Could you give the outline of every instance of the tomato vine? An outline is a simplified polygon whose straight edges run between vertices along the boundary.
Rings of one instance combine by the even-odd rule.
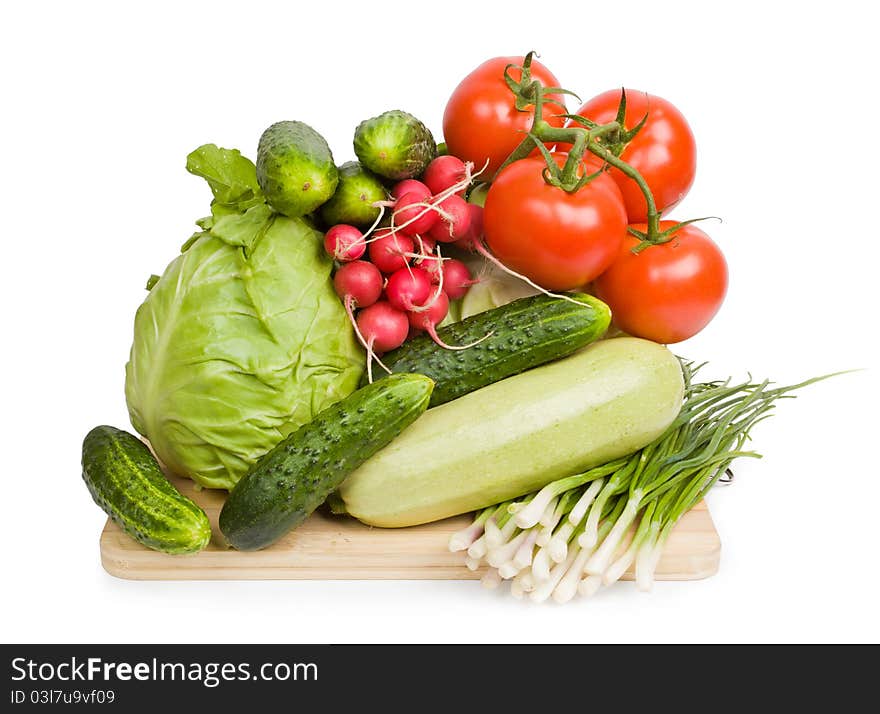
[[[636,168],[620,158],[620,153],[644,126],[648,118],[647,114],[631,129],[625,127],[626,93],[622,92],[616,120],[603,124],[598,124],[580,115],[563,113],[574,124],[563,127],[552,126],[544,117],[544,107],[548,102],[564,108],[563,104],[551,95],[567,94],[577,96],[572,92],[560,87],[546,87],[538,80],[532,78],[530,68],[535,52],[529,52],[524,58],[522,65],[508,64],[504,72],[505,83],[514,95],[516,110],[533,112],[531,126],[526,135],[497,171],[496,176],[511,163],[528,157],[537,147],[546,162],[544,178],[547,183],[569,193],[577,192],[594,179],[608,166],[614,167],[636,183],[644,196],[647,207],[646,231],[629,231],[641,240],[634,252],[670,241],[676,230],[692,222],[688,221],[677,224],[665,230],[660,231],[660,212],[646,180]],[[570,144],[566,162],[560,167],[544,144]],[[587,153],[597,156],[604,163],[597,172],[587,173],[582,169]],[[514,69],[519,70],[522,76],[517,81],[509,72]]]

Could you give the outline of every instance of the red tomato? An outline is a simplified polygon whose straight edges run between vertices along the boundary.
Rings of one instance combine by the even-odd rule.
[[[575,193],[568,193],[545,182],[542,174],[547,165],[543,159],[528,158],[514,163],[505,168],[492,184],[487,194],[483,215],[485,240],[494,255],[508,267],[550,290],[564,290],[576,288],[594,279],[608,267],[617,255],[627,229],[626,213],[620,191],[607,173],[601,174]],[[565,156],[557,156],[557,161],[562,162]]]
[[[510,154],[522,141],[532,122],[532,106],[521,112],[515,108],[514,96],[504,81],[504,69],[509,64],[522,65],[524,57],[496,57],[485,62],[465,77],[453,92],[446,106],[443,121],[443,134],[449,153],[465,161],[471,161],[478,171],[489,160],[484,176],[490,178]],[[531,64],[531,75],[545,86],[559,86],[558,81],[542,64],[534,60]],[[557,105],[545,104],[542,113],[544,119],[553,126],[562,127],[565,118],[557,116],[565,111]],[[521,72],[512,68],[509,73],[514,80],[520,80]],[[563,100],[562,95],[552,95],[558,102]]]
[[[648,116],[646,123],[623,151],[620,157],[635,168],[645,179],[652,193],[658,209],[661,213],[678,204],[688,192],[693,182],[696,169],[696,147],[694,137],[684,116],[669,102],[659,97],[627,88],[626,93],[627,102],[625,128],[629,129],[636,125],[647,112]],[[603,93],[585,103],[577,113],[601,124],[615,121],[621,94],[620,88]],[[647,220],[647,206],[642,193],[637,184],[616,169],[610,169],[622,192],[630,222],[643,222]]]
[[[669,242],[647,247],[636,255],[630,251],[639,241],[635,237],[627,236],[615,262],[593,284],[596,295],[610,306],[615,325],[626,333],[665,344],[680,342],[694,335],[707,325],[720,308],[727,290],[728,272],[726,262],[719,248],[703,231],[692,224],[680,228]],[[660,229],[664,230],[675,225],[675,221],[660,221]],[[646,225],[634,225],[637,230],[646,231]]]

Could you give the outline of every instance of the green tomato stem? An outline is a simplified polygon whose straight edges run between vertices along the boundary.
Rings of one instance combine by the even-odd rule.
[[[547,89],[537,80],[532,80],[530,74],[531,52],[523,63],[521,81],[515,83],[505,70],[505,78],[515,97],[517,109],[524,112],[529,105],[533,114],[531,130],[499,168],[495,176],[513,162],[527,157],[533,149],[535,142],[545,143],[562,142],[572,145],[566,161],[562,169],[544,152],[547,163],[546,182],[569,192],[576,192],[591,179],[578,177],[581,162],[588,151],[636,182],[644,196],[647,206],[647,230],[642,241],[647,246],[663,242],[659,226],[660,217],[653,195],[644,178],[637,170],[600,143],[598,139],[608,134],[620,134],[625,129],[618,120],[597,127],[571,126],[560,128],[550,126],[543,118],[543,106]]]

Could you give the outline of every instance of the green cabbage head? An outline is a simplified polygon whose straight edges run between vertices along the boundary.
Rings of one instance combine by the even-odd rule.
[[[305,220],[282,217],[268,209],[257,184],[254,164],[236,151],[205,144],[188,157],[187,170],[206,179],[213,191],[212,215],[198,222],[202,230],[194,234],[158,280],[151,279],[149,295],[136,312],[133,343],[126,371],[126,398],[132,424],[151,444],[157,455],[169,469],[206,487],[231,489],[252,464],[284,437],[328,405],[352,393],[361,377],[363,360],[345,311],[330,281],[331,262],[322,249],[322,235]]]

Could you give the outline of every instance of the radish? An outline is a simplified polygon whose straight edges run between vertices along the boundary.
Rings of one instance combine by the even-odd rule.
[[[424,183],[433,195],[439,194],[460,182],[468,175],[465,164],[460,158],[450,155],[436,157],[427,167],[422,178]],[[466,187],[461,190],[456,194],[463,197]]]
[[[407,254],[413,254],[414,244],[412,238],[397,232],[393,232],[389,229],[379,229],[369,243],[369,257],[373,264],[383,273],[388,274],[407,266],[409,262]]]
[[[415,260],[415,264],[426,271],[430,278],[431,284],[437,284],[440,282],[441,268],[446,259],[434,254],[427,254]]]
[[[389,304],[396,309],[404,311],[411,311],[415,306],[424,304],[428,299],[431,293],[431,277],[427,271],[418,267],[406,267],[396,271],[389,276],[385,289],[385,296]]]
[[[470,216],[470,225],[467,232],[458,239],[456,243],[459,247],[470,252],[476,252],[476,248],[475,243],[481,242],[483,237],[483,208],[476,204],[468,203],[468,209]]]
[[[408,314],[409,324],[418,329],[427,331],[431,336],[434,341],[443,346],[442,342],[436,334],[436,325],[444,319],[448,313],[449,305],[449,301],[445,293],[441,291],[436,291],[432,298],[421,307],[427,307],[422,311],[410,311]]]
[[[373,340],[366,339],[359,328],[360,316],[355,317],[354,310],[357,306],[368,310],[376,304],[382,292],[383,278],[377,267],[368,261],[354,261],[345,264],[338,269],[333,279],[335,291],[342,298],[345,310],[358,340],[367,352],[367,371],[370,383],[372,383],[372,362],[374,358],[386,372],[391,373],[376,355],[373,349]]]
[[[362,233],[358,228],[347,224],[338,224],[331,227],[326,233],[324,241],[325,251],[334,259],[341,262],[347,262],[359,259],[366,250],[366,242]]]
[[[439,219],[428,232],[429,237],[439,242],[450,243],[467,234],[471,221],[471,217],[467,202],[458,195],[450,195],[437,205],[440,212]]]
[[[442,262],[442,268],[444,285],[443,289],[447,296],[453,300],[462,298],[467,292],[470,286],[475,283],[468,268],[462,261],[455,259],[447,259]]]
[[[394,212],[394,223],[397,229],[408,235],[414,235],[428,232],[438,221],[438,211],[428,203],[425,197],[415,192],[411,191],[402,195],[396,202]]]
[[[471,348],[491,336],[492,332],[467,345],[453,346],[446,343],[437,335],[436,326],[447,316],[449,309],[449,299],[443,289],[442,281],[425,304],[414,308],[407,313],[409,324],[414,328],[426,331],[434,342],[444,349],[455,350],[462,350]]]
[[[425,184],[420,181],[413,179],[404,179],[394,185],[391,191],[391,196],[395,199],[400,199],[405,193],[414,193],[419,196],[421,201],[426,201],[432,197],[432,191]]]
[[[435,250],[436,242],[427,236],[419,236],[421,235],[415,237],[415,243],[418,250],[417,252],[425,256],[432,254]]]
[[[344,264],[336,272],[333,279],[334,287],[337,293],[344,302],[351,301],[353,307],[365,308],[375,303],[379,298],[382,292],[383,280],[378,268],[370,262],[358,260]]]
[[[406,313],[391,306],[389,302],[381,300],[370,306],[359,311],[357,318],[357,325],[361,334],[366,342],[369,350],[381,353],[389,351],[402,345],[408,334],[410,325]]]

